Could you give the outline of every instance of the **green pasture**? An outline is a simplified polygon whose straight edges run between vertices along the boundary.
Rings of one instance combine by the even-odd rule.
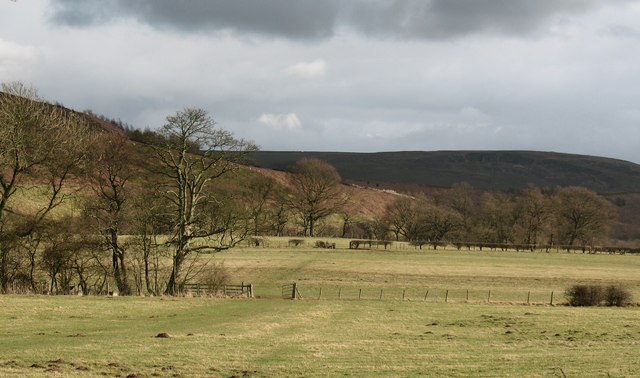
[[[243,300],[199,298],[160,298],[28,297],[7,296],[0,298],[0,356],[0,375],[47,376],[58,373],[68,376],[130,376],[253,376],[257,377],[372,376],[390,377],[439,376],[568,376],[637,376],[640,372],[637,350],[640,333],[637,308],[578,308],[542,306],[451,304],[398,301],[329,301]],[[171,338],[154,337],[165,331]]]
[[[337,299],[339,295],[344,299],[379,299],[381,289],[384,299],[402,299],[403,291],[407,300],[424,300],[428,290],[427,301],[444,301],[448,290],[450,302],[467,301],[467,290],[470,302],[526,302],[549,303],[553,291],[555,304],[564,301],[563,293],[568,286],[578,283],[601,284],[623,284],[640,300],[640,255],[603,255],[559,252],[471,251],[420,249],[404,243],[396,243],[386,250],[382,247],[365,250],[349,250],[347,239],[328,239],[338,245],[336,250],[312,248],[317,239],[306,240],[302,246],[290,248],[286,238],[269,238],[265,247],[236,249],[216,255],[215,260],[223,262],[237,280],[254,284],[256,296],[270,297],[280,295],[280,285],[297,282],[304,299],[320,298],[320,287],[323,299]]]
[[[640,375],[640,321],[640,307],[612,308],[573,308],[562,305],[564,288],[573,283],[623,283],[640,299],[640,256],[485,251],[419,250],[398,243],[392,250],[348,250],[341,239],[336,250],[315,249],[311,240],[298,247],[289,247],[286,239],[269,239],[269,247],[239,248],[213,256],[231,272],[234,281],[254,284],[256,299],[232,299],[201,297],[156,297],[0,296],[0,376],[118,376],[309,377],[522,376],[545,377],[627,377]],[[303,300],[280,300],[280,285],[298,282]],[[555,306],[548,305],[550,291],[556,292]],[[170,338],[155,337],[164,331]],[[531,291],[531,305],[524,304]],[[449,290],[448,304],[443,295]],[[491,290],[491,302],[486,295]]]

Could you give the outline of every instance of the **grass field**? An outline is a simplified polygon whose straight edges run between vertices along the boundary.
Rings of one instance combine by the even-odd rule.
[[[268,297],[279,294],[279,285],[298,281],[303,296],[316,299],[322,286],[324,298],[336,298],[341,287],[344,298],[357,298],[362,288],[364,298],[379,298],[380,289],[384,289],[384,297],[402,298],[402,291],[410,299],[423,299],[429,289],[428,300],[444,301],[447,289],[451,300],[466,300],[466,293],[468,289],[470,301],[486,301],[490,290],[492,300],[507,302],[525,302],[530,291],[532,302],[549,303],[552,290],[557,301],[564,301],[563,292],[569,286],[576,283],[624,284],[640,299],[640,256],[626,255],[603,255],[534,252],[469,251],[417,249],[402,243],[396,243],[391,250],[378,249],[370,250],[347,250],[347,240],[335,239],[338,250],[325,250],[306,247],[286,248],[286,240],[271,238],[268,248],[255,248],[239,249],[218,255],[216,259],[223,261],[238,279],[256,285],[256,294]],[[313,241],[308,241],[306,246],[313,245]]]
[[[623,282],[636,294],[640,285],[640,257],[555,253],[423,251],[399,247],[391,251],[320,250],[311,248],[283,248],[275,239],[271,248],[236,249],[216,256],[234,275],[234,280],[253,283],[258,299],[181,298],[0,296],[0,375],[35,376],[104,376],[325,377],[501,376],[579,377],[586,376],[640,376],[640,358],[637,353],[640,341],[640,307],[616,308],[576,308],[548,305],[545,293],[555,290],[561,303],[565,286],[578,282]],[[298,281],[304,300],[294,301],[279,299],[279,285]],[[542,295],[538,305],[522,305],[528,291]],[[443,289],[456,294],[444,304]],[[492,290],[494,301],[486,303],[486,290]],[[317,300],[318,288],[323,287],[323,300]],[[424,295],[426,289],[434,291],[425,302]],[[154,337],[161,332],[169,333],[170,338]],[[469,304],[464,297],[467,288],[471,291]],[[360,288],[366,293],[361,301],[357,299]],[[384,300],[379,300],[379,289],[385,290]],[[402,291],[409,293],[401,300]]]

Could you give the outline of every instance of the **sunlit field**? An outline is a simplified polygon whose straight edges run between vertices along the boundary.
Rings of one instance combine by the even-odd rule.
[[[469,290],[469,301],[506,301],[525,302],[530,292],[530,302],[549,303],[554,291],[554,303],[564,301],[563,292],[570,285],[580,283],[622,284],[627,287],[640,299],[640,256],[591,254],[557,252],[471,251],[419,249],[404,243],[395,243],[387,251],[382,247],[365,250],[349,250],[347,239],[329,239],[337,245],[336,250],[312,248],[316,240],[307,240],[301,247],[288,247],[288,239],[270,238],[265,247],[237,249],[217,255],[216,260],[223,261],[237,279],[255,284],[257,295],[270,296],[279,291],[279,286],[287,283],[298,282],[302,297],[317,298],[322,286],[322,298],[336,298],[340,289],[343,298],[357,298],[362,288],[362,298],[379,298],[382,289],[384,298],[401,298],[404,291],[405,299],[424,300],[428,290],[427,301],[444,301],[447,289],[451,301],[467,300]]]
[[[564,290],[573,283],[623,283],[640,299],[640,256],[485,251],[421,250],[400,243],[390,250],[347,250],[346,241],[337,240],[337,250],[314,249],[310,240],[304,246],[289,247],[286,239],[270,239],[267,247],[239,248],[214,256],[232,273],[233,283],[253,283],[256,299],[240,299],[201,297],[152,297],[0,296],[0,375],[37,376],[211,376],[218,377],[412,376],[639,376],[640,357],[636,353],[640,339],[640,307],[612,308],[573,308],[565,305]],[[297,282],[302,300],[282,300],[280,286]],[[554,305],[549,305],[552,290],[555,294]],[[170,337],[155,337],[164,332]]]

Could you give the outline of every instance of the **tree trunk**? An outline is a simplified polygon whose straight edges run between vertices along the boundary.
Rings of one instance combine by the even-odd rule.
[[[309,216],[308,221],[309,235],[310,237],[314,237],[314,224],[315,224],[314,220],[312,216]]]
[[[7,263],[8,256],[8,252],[4,249],[0,249],[0,291],[5,294],[10,292],[10,282],[8,268],[8,261]]]
[[[150,273],[149,268],[149,253],[145,251],[144,256],[144,273],[146,289],[147,293],[151,293],[153,292],[151,289],[151,284],[149,274]]]
[[[118,289],[119,295],[131,295],[131,289],[129,284],[128,279],[127,273],[122,254],[118,254],[114,256],[114,276],[116,283]]]
[[[119,246],[117,229],[112,228],[108,230],[109,243],[112,250],[112,258],[114,273],[114,277],[119,295],[131,295],[131,289],[129,285],[124,257],[125,257],[125,251]]]
[[[169,295],[175,295],[181,290],[178,286],[178,282],[177,280],[181,270],[181,266],[184,260],[184,255],[182,251],[177,251],[174,257],[173,262],[173,267],[171,275],[169,279],[165,293]]]

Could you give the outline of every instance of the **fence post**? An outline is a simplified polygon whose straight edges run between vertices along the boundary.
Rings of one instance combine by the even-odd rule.
[[[359,292],[358,298],[360,301],[361,298],[362,290],[360,287]]]
[[[529,306],[530,302],[530,292],[529,290],[527,297],[527,303]]]
[[[425,294],[424,299],[426,301],[428,296],[429,290],[427,290]]]
[[[552,290],[551,295],[551,296],[550,305],[554,306],[553,305],[554,293]]]
[[[322,287],[319,288],[319,293],[318,300],[320,300],[322,296]]]
[[[296,299],[297,297],[297,283],[294,282],[292,286],[292,299]]]
[[[467,288],[466,293],[466,300],[468,303],[469,299],[469,291]]]
[[[491,289],[490,291],[489,289],[488,294],[487,302],[490,303],[491,293]]]
[[[403,289],[402,300],[405,300],[405,297],[406,289]]]
[[[341,299],[341,295],[342,289],[340,286],[339,291],[338,295],[339,293],[339,299]]]
[[[448,296],[449,290],[446,290],[445,299],[445,303],[448,303]]]
[[[383,289],[382,290],[381,288],[380,295],[379,299],[382,300],[383,296]]]

